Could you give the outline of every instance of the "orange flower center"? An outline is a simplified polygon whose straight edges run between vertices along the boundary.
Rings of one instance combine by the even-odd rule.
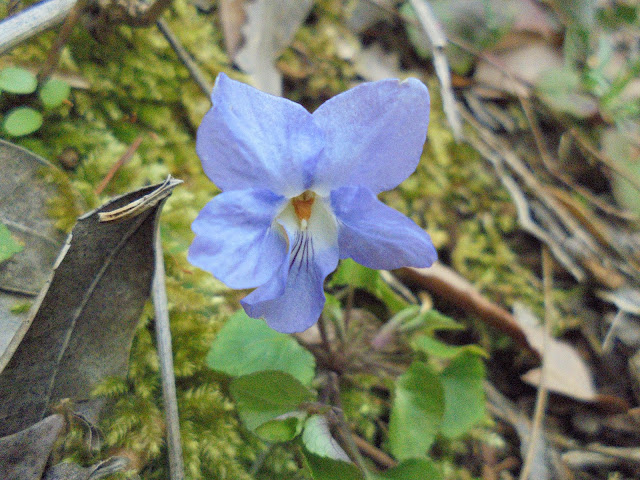
[[[291,201],[295,211],[296,215],[301,222],[301,224],[305,226],[311,215],[312,207],[315,200],[315,195],[312,191],[307,190],[300,195],[292,199]]]

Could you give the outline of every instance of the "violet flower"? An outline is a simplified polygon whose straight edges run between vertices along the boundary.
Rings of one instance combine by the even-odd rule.
[[[406,266],[427,267],[436,260],[437,254],[427,233],[402,214],[380,202],[375,195],[395,187],[412,173],[418,164],[426,136],[430,102],[427,88],[418,80],[387,80],[362,84],[327,101],[311,114],[300,105],[283,98],[272,96],[219,74],[212,95],[212,106],[198,129],[196,147],[206,174],[222,191],[202,209],[192,226],[196,236],[189,250],[189,262],[209,272],[233,289],[257,288],[241,301],[249,317],[264,318],[273,329],[286,333],[303,331],[317,321],[325,303],[323,283],[341,259],[349,257],[371,269],[391,269]]]

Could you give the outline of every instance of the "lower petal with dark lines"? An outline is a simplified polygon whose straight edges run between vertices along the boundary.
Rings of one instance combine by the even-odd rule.
[[[337,267],[339,256],[337,238],[337,223],[326,202],[316,201],[306,228],[300,228],[299,222],[285,211],[277,221],[284,227],[290,240],[289,257],[280,270],[266,283],[259,287],[241,301],[248,315],[255,318],[264,318],[271,328],[284,333],[303,332],[317,321],[322,311],[325,301],[323,286],[326,276]]]

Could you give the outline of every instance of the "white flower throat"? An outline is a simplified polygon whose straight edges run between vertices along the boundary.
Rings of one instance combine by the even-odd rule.
[[[296,272],[302,270],[307,271],[314,266],[314,260],[316,256],[333,249],[337,244],[337,223],[328,199],[309,189],[299,195],[289,199],[277,215],[275,221],[280,227],[290,250],[289,271],[297,264]]]

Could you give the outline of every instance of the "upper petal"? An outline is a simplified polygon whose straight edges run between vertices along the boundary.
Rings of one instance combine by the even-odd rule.
[[[338,220],[338,241],[341,258],[351,257],[357,262],[367,267],[375,269],[393,269],[407,266],[420,267],[429,267],[437,258],[437,254],[428,234],[411,220],[402,214],[379,201],[369,189],[362,187],[343,187],[331,193],[332,206]]]
[[[241,303],[249,316],[256,318],[263,317],[271,328],[284,333],[288,333],[304,331],[317,321],[322,311],[325,301],[323,286],[326,276],[336,268],[338,261],[337,228],[336,221],[327,204],[319,200],[315,201],[306,231],[299,229],[293,211],[285,211],[279,220],[288,233],[290,240],[290,250],[287,263],[283,267],[271,280],[244,298]]]
[[[267,94],[245,84],[230,79],[222,72],[218,77],[212,93],[212,107],[203,119],[197,133],[196,148],[206,174],[222,191],[256,188],[265,188],[288,197],[295,196],[307,188],[319,154],[324,144],[322,132],[315,124],[310,113],[294,102]]]
[[[344,185],[363,185],[377,193],[394,188],[411,174],[418,164],[425,140],[429,118],[430,97],[426,86],[417,79],[401,81],[390,79],[371,83],[365,83],[332,98],[319,107],[313,114],[314,119],[324,132],[326,140],[324,153],[318,163],[315,178],[314,189],[327,192]]]
[[[249,288],[264,284],[272,277],[286,259],[288,246],[284,232],[280,226],[273,221],[286,200],[282,197],[267,190],[243,190],[223,192],[212,199],[201,211],[191,226],[196,236],[189,249],[188,258],[191,263],[209,272],[232,288]]]

